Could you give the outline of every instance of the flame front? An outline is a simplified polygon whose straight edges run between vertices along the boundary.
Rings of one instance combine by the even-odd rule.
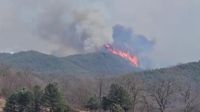
[[[139,67],[139,62],[137,56],[129,54],[129,53],[122,51],[118,49],[114,49],[110,44],[107,44],[103,46],[109,51],[109,52],[113,54],[121,57],[126,59],[132,63],[130,64],[132,64],[137,67]]]

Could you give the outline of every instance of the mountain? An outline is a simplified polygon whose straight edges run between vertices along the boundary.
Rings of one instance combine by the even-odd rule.
[[[194,84],[194,83],[198,85],[200,84],[200,61],[196,62],[192,62],[184,64],[182,64],[166,68],[162,68],[153,70],[149,70],[136,73],[132,73],[124,76],[127,77],[131,77],[138,76],[143,79],[144,82],[148,84],[151,83],[155,83],[156,81],[165,80],[173,80],[178,83],[188,82],[186,83],[190,84]]]
[[[32,51],[27,51],[25,52],[21,52],[13,54],[3,53],[0,54],[0,64],[8,65],[10,67],[19,70],[28,70],[32,72],[46,74],[57,74],[78,75],[115,75],[126,74],[135,71],[139,71],[139,69],[130,64],[128,61],[117,56],[104,52],[100,52],[85,54],[76,55],[65,57],[58,57],[41,53],[40,52]]]

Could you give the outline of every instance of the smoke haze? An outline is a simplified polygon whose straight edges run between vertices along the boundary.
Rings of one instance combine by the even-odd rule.
[[[102,2],[86,0],[79,0],[75,2],[74,0],[45,0],[41,1],[37,0],[35,2],[31,0],[21,0],[20,2],[14,1],[8,1],[2,0],[9,5],[12,5],[7,9],[3,9],[5,10],[14,11],[7,13],[11,15],[6,15],[10,20],[5,23],[1,23],[7,25],[11,22],[9,29],[14,34],[7,34],[9,38],[14,38],[21,41],[23,37],[24,43],[26,44],[26,40],[31,40],[33,44],[38,44],[33,46],[37,46],[40,51],[44,52],[48,51],[48,53],[58,56],[64,56],[83,53],[94,52],[98,51],[103,48],[104,44],[111,44],[115,47],[122,50],[135,54],[145,61],[140,61],[142,67],[146,67],[147,63],[143,64],[143,62],[151,62],[147,58],[148,52],[152,51],[154,44],[153,42],[149,40],[144,36],[135,34],[132,29],[122,25],[116,25],[112,23],[111,15],[108,14],[108,10]],[[20,43],[10,48],[11,50],[10,52],[21,50]],[[32,50],[30,42],[23,46],[29,46],[23,50]],[[21,31],[21,35],[17,33]],[[23,6],[20,4],[26,4]],[[20,16],[25,15],[27,16]]]
[[[199,10],[200,0],[194,0],[169,1],[155,0],[149,1],[143,0],[0,0],[0,52],[14,52],[30,50],[34,50],[49,54],[52,54],[58,56],[65,56],[75,54],[85,53],[97,51],[102,48],[103,45],[109,43],[116,47],[135,54],[138,55],[143,64],[150,66],[153,61],[153,67],[162,67],[186,62],[199,60],[200,55],[197,51],[200,49],[199,42],[199,30],[200,8]],[[168,57],[174,57],[172,59]]]

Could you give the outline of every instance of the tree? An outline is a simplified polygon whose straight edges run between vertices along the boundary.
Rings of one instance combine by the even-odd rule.
[[[97,97],[91,97],[88,101],[86,105],[86,109],[87,108],[91,110],[95,110],[96,111],[99,107],[99,102]]]
[[[131,110],[132,112],[136,112],[137,107],[140,106],[141,100],[143,100],[144,89],[143,88],[143,83],[138,77],[134,76],[128,77],[129,76],[125,77],[122,77],[122,78],[119,82],[126,90],[130,96],[131,104]]]
[[[32,112],[32,105],[33,97],[32,93],[24,89],[23,89],[18,92],[11,95],[8,99],[4,110],[6,111],[4,112]]]
[[[50,110],[50,112],[67,112],[68,110],[68,108],[65,102],[63,97],[60,92],[57,86],[57,83],[51,83],[47,85],[44,91],[44,96],[43,94],[42,100],[44,108],[46,108]]]
[[[198,106],[199,108],[199,102],[198,98],[199,98],[198,92],[194,90],[191,86],[189,86],[187,87],[180,92],[182,93],[180,93],[182,97],[183,101],[182,102],[184,103],[183,110],[181,111],[186,112],[195,112],[199,111],[199,110]]]
[[[172,81],[166,81],[165,80],[161,81],[160,83],[157,83],[159,84],[151,89],[153,89],[153,93],[152,96],[155,100],[158,105],[158,108],[160,112],[165,112],[165,110],[166,110],[169,103],[171,99],[171,95],[172,96],[174,92],[173,89],[173,85]]]
[[[112,110],[113,105],[115,108],[115,104],[116,105],[122,106],[120,107],[125,111],[129,110],[131,105],[130,97],[127,92],[124,88],[116,84],[112,84],[110,88],[110,90],[108,96],[103,98],[103,105],[104,109],[108,108]]]
[[[111,103],[107,97],[103,97],[102,100],[101,104],[103,109],[104,111],[105,109],[105,111],[110,109],[111,105]]]
[[[155,112],[153,110],[153,106],[152,102],[148,101],[148,97],[144,95],[143,94],[141,102],[142,104],[139,109],[140,112]]]
[[[17,94],[15,93],[11,95],[7,100],[6,105],[4,109],[5,112],[18,112],[18,105],[17,107],[18,103],[17,101],[18,99]]]
[[[124,109],[118,104],[113,104],[111,108],[111,112],[124,112]]]
[[[42,108],[42,100],[41,102],[43,94],[43,89],[42,91],[41,87],[36,85],[36,86],[33,87],[33,111],[36,112],[41,112]]]

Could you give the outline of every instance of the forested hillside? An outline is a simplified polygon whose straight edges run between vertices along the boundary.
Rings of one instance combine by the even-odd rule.
[[[179,81],[186,81],[186,80],[192,83],[199,83],[200,79],[200,62],[190,62],[192,63],[182,64],[176,66],[165,68],[158,69],[152,70],[148,70],[143,72],[130,74],[131,75],[138,75],[144,79],[146,81],[150,81],[150,82],[154,80],[158,80],[169,79],[167,80],[179,79]]]
[[[111,110],[114,112],[122,112],[126,111],[135,112],[196,112],[200,111],[199,83],[200,79],[200,62],[194,62],[167,68],[152,70],[124,75],[116,76],[112,76],[106,77],[106,75],[95,75],[91,76],[85,75],[67,75],[63,74],[57,75],[51,75],[53,74],[45,75],[32,73],[32,72],[13,69],[8,66],[2,65],[0,68],[0,82],[1,96],[8,97],[17,91],[19,91],[24,88],[28,91],[32,92],[35,85],[39,85],[43,90],[50,83],[57,82],[58,87],[64,98],[67,103],[67,106],[71,109],[75,111],[82,110],[92,110],[94,111],[99,109],[106,110]]]
[[[7,53],[0,54],[0,63],[9,66],[14,69],[21,70],[28,70],[35,73],[48,74],[55,74],[76,75],[97,75],[101,74],[106,75],[117,75],[129,73],[135,71],[139,71],[139,69],[130,64],[128,61],[119,57],[105,52],[105,53],[101,52],[97,53],[84,54],[80,55],[76,55],[65,57],[57,57],[50,55],[48,55],[34,51],[29,51],[25,52],[21,52],[13,54],[5,54]]]

